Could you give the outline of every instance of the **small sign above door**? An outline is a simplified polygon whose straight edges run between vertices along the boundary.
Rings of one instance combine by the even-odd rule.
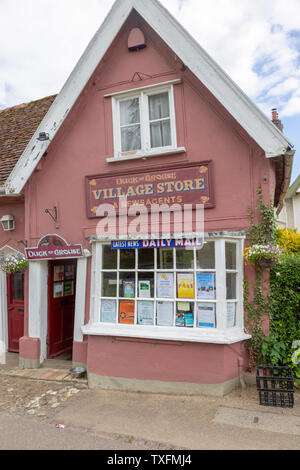
[[[49,260],[73,258],[79,258],[84,256],[83,252],[82,245],[69,245],[60,235],[53,234],[42,237],[37,246],[32,248],[25,248],[26,256],[28,260]]]

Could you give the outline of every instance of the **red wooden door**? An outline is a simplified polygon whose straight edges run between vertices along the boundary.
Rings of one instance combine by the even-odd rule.
[[[13,352],[19,352],[19,340],[24,334],[24,274],[19,273],[15,273],[7,276],[7,288],[8,294],[7,298],[8,316],[8,351]]]
[[[48,357],[55,357],[63,353],[72,349],[74,324],[75,302],[76,278],[76,274],[77,260],[63,260],[65,261],[49,262],[49,290],[48,297],[49,301],[48,308]]]

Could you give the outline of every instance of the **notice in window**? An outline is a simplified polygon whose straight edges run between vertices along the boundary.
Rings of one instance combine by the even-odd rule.
[[[172,302],[157,302],[157,325],[160,326],[173,326],[173,310],[174,306]]]
[[[195,294],[194,287],[194,277],[193,273],[178,273],[177,276],[177,282],[178,298],[194,298]]]
[[[142,298],[150,298],[151,296],[151,282],[148,280],[142,281],[144,280],[140,281],[139,282],[139,297]]]
[[[104,323],[115,323],[116,321],[116,301],[110,300],[102,300],[101,307],[101,321]]]
[[[193,303],[187,302],[178,302],[177,304],[176,323],[175,321],[176,326],[187,327],[193,327],[194,325],[194,318],[193,309],[194,311]]]
[[[74,295],[74,281],[67,281],[69,282],[65,282],[64,287],[64,296],[70,296]]]
[[[58,298],[63,297],[63,291],[64,287],[63,283],[58,283],[54,284],[54,295],[53,293],[54,298]]]
[[[198,327],[207,328],[214,328],[216,327],[215,320],[215,304],[211,303],[198,303],[197,306],[197,325]]]
[[[119,308],[119,320],[120,324],[134,324],[134,315],[135,305],[134,301],[120,301]]]
[[[140,301],[138,303],[138,324],[143,325],[153,325],[154,323],[154,302]]]
[[[157,297],[160,298],[173,298],[173,294],[174,278],[172,273],[158,273],[157,276]]]
[[[56,265],[58,266],[54,266],[54,282],[59,281],[63,281],[64,279],[64,266],[62,265]]]
[[[135,296],[135,282],[133,281],[123,281],[123,292],[124,298],[134,298]]]
[[[197,298],[200,299],[215,299],[215,294],[216,290],[215,285],[215,277],[214,273],[197,273]]]

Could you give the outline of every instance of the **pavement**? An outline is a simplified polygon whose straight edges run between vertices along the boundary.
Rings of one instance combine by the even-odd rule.
[[[0,449],[9,448],[55,449],[66,448],[78,449],[85,448],[101,449],[196,450],[300,450],[300,391],[295,392],[295,408],[285,408],[263,407],[259,405],[257,389],[252,386],[237,389],[225,397],[192,396],[181,396],[122,392],[88,388],[86,380],[73,381],[68,372],[71,363],[47,362],[44,368],[33,371],[20,371],[14,363],[15,358],[11,355],[6,366],[0,366],[0,430],[4,426],[9,431],[4,439],[0,438]],[[22,430],[28,429],[25,438],[21,438]]]

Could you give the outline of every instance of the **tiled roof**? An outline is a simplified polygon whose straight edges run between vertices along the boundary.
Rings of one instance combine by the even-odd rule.
[[[55,95],[35,101],[0,110],[0,186],[4,184],[6,180],[12,171],[34,133],[56,97]]]

